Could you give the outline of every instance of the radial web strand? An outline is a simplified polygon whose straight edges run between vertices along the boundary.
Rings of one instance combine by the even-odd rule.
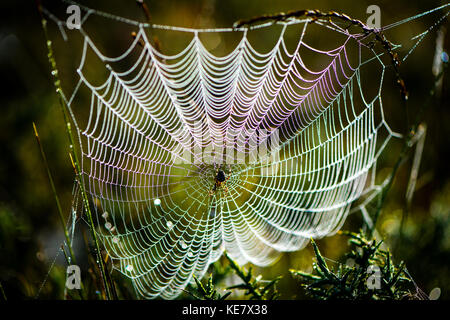
[[[371,44],[370,35],[352,32],[329,20],[313,19],[290,19],[275,24],[280,30],[278,39],[269,51],[255,49],[250,40],[250,33],[276,27],[271,23],[246,28],[205,30],[178,28],[192,40],[176,55],[163,54],[149,42],[148,25],[138,23],[134,41],[122,55],[112,58],[103,54],[81,25],[80,33],[84,40],[82,59],[78,71],[80,80],[68,104],[79,134],[83,181],[96,216],[97,232],[113,262],[113,268],[132,279],[136,290],[145,298],[176,298],[195,277],[201,278],[210,264],[220,258],[224,250],[240,264],[248,262],[264,267],[276,261],[281,252],[300,250],[312,237],[318,238],[334,234],[343,225],[352,203],[375,188],[376,163],[383,149],[392,137],[399,137],[389,127],[385,119],[381,96],[386,64]],[[220,57],[207,50],[200,36],[205,33],[238,32],[242,37],[232,51]],[[308,33],[313,26],[327,37],[337,38],[334,48],[322,50],[309,43]],[[75,102],[78,91],[85,89],[91,94],[88,117],[83,119]],[[94,84],[89,68],[94,56],[106,79],[100,84]],[[365,88],[362,79],[367,76],[377,79],[377,88]],[[295,46],[288,46],[285,34],[294,30]],[[84,20],[96,12],[88,11]]]

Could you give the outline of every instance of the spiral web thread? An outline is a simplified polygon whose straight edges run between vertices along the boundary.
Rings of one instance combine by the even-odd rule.
[[[114,58],[104,56],[81,26],[80,32],[84,38],[83,54],[78,71],[80,79],[72,98],[67,101],[71,112],[75,114],[74,98],[81,87],[86,87],[91,93],[89,121],[83,126],[73,118],[79,134],[84,183],[96,214],[99,235],[113,262],[113,268],[132,279],[136,290],[145,298],[175,298],[196,277],[201,278],[210,264],[220,258],[224,250],[240,264],[248,262],[261,266],[273,264],[281,252],[299,250],[307,244],[310,237],[320,238],[334,233],[342,226],[354,200],[380,189],[375,184],[376,162],[389,139],[400,136],[391,131],[384,118],[381,91],[385,68],[378,54],[367,43],[367,35],[353,34],[332,21],[315,20],[314,24],[342,38],[341,44],[328,52],[313,48],[304,41],[312,19],[290,19],[279,23],[282,30],[272,50],[263,54],[253,48],[246,35],[254,29],[268,28],[272,23],[239,29],[194,29],[154,26],[192,34],[192,41],[178,55],[164,55],[152,46],[145,31],[148,25],[126,20],[138,28],[134,42],[124,54]],[[231,53],[219,58],[207,51],[198,36],[203,32],[241,32],[242,39]],[[213,151],[224,147],[250,156],[263,144],[269,146],[266,156],[246,163],[231,163],[217,157]],[[379,90],[367,101],[361,81],[361,68],[369,62],[379,64]],[[102,85],[94,86],[85,74],[88,52],[94,53],[102,62],[109,74]],[[295,50],[289,52],[283,36],[287,27],[297,27],[299,37]],[[222,170],[228,179],[222,186],[213,187],[218,170]],[[133,57],[134,63],[125,71],[117,71],[115,65]],[[319,63],[306,64],[302,51],[321,58]],[[352,65],[348,47],[356,48],[357,56]],[[97,12],[89,9],[84,19]],[[363,59],[362,51],[372,53]]]

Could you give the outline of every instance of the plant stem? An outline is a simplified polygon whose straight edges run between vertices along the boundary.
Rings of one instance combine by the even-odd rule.
[[[430,104],[430,100],[434,97],[436,90],[436,86],[439,81],[443,76],[445,72],[448,65],[446,62],[439,74],[435,76],[432,89],[430,91],[427,101],[421,105],[414,122],[411,126],[410,131],[404,140],[404,144],[400,155],[390,175],[388,184],[384,187],[380,196],[373,222],[373,228],[369,232],[369,237],[371,237],[373,232],[375,229],[376,222],[378,218],[386,198],[387,194],[391,187],[396,174],[401,164],[406,160],[408,156],[408,152],[412,147],[411,141],[416,133],[421,122],[422,117],[426,107]],[[402,237],[403,231],[403,226],[405,217],[403,215],[402,218],[400,228],[400,240]],[[406,204],[404,212],[407,212],[408,207]]]
[[[7,301],[7,297],[5,293],[4,289],[0,281],[0,288],[1,296],[4,301]]]
[[[56,189],[54,182],[48,163],[47,158],[40,139],[35,123],[33,121],[33,127],[37,143],[39,147],[40,153],[45,167],[52,191],[56,204],[59,215],[60,222],[63,229],[67,245],[70,255],[69,264],[72,262],[76,264],[76,259],[73,251],[71,242],[61,207],[59,198],[57,194]]]
[[[246,286],[246,288],[256,299],[260,300],[264,300],[264,298],[261,293],[257,290],[251,282],[251,275],[250,271],[245,274],[245,273],[239,265],[225,252],[224,254],[226,258],[230,264],[230,266],[236,273],[239,276]]]
[[[59,103],[63,116],[70,145],[70,153],[72,157],[76,172],[76,176],[79,184],[82,195],[83,205],[90,226],[91,234],[95,244],[98,265],[101,273],[107,299],[109,300],[112,298],[112,294],[110,286],[106,276],[105,267],[101,252],[100,247],[95,228],[94,222],[92,216],[86,191],[84,187],[82,173],[80,163],[77,154],[74,149],[75,142],[72,131],[70,119],[64,97],[63,96],[62,90],[55,59],[53,54],[52,43],[48,36],[47,25],[47,20],[44,18],[40,4],[37,5],[41,16],[41,21],[47,45],[48,55],[48,60],[51,66],[53,78],[54,78],[54,85],[58,94]]]

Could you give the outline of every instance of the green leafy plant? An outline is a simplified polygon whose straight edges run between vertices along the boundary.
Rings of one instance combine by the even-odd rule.
[[[202,300],[224,300],[232,294],[234,290],[244,290],[244,296],[251,300],[273,300],[279,297],[279,294],[276,285],[282,277],[279,276],[272,280],[262,280],[261,275],[254,277],[252,266],[248,270],[243,268],[226,253],[224,254],[229,264],[225,266],[217,261],[213,266],[213,273],[211,273],[205,284],[194,276],[196,287],[190,285],[186,293],[195,299]],[[229,287],[225,289],[226,293],[222,295],[218,293],[216,287],[218,283],[229,275],[232,270],[243,282]]]
[[[325,258],[321,254],[316,243],[311,240],[317,262],[313,263],[313,273],[308,273],[291,269],[290,271],[293,277],[303,282],[302,285],[305,289],[308,296],[315,299],[327,300],[334,299],[359,300],[388,300],[417,299],[421,297],[411,290],[413,282],[408,275],[404,263],[395,264],[389,251],[381,249],[382,241],[378,241],[374,238],[368,239],[361,230],[359,233],[347,232],[340,233],[349,237],[349,245],[353,248],[345,257],[354,263],[338,264],[337,268],[329,267]]]
[[[279,294],[276,288],[276,283],[281,279],[281,275],[272,280],[268,281],[263,281],[261,276],[254,277],[252,267],[247,270],[239,265],[225,252],[225,256],[229,262],[231,268],[236,274],[243,282],[240,284],[229,287],[228,289],[238,289],[245,290],[245,295],[251,300],[273,300],[279,297]]]
[[[222,295],[218,293],[215,287],[212,273],[204,285],[198,278],[194,276],[194,279],[196,283],[196,288],[191,287],[191,290],[186,292],[194,298],[198,300],[224,300],[233,292],[229,291]]]

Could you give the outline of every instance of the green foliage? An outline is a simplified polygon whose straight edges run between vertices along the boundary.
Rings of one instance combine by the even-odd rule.
[[[194,276],[194,279],[196,283],[196,288],[192,289],[196,292],[194,293],[190,291],[189,293],[191,296],[198,300],[224,300],[233,292],[229,291],[227,292],[223,295],[219,294],[215,288],[215,286],[213,282],[213,276],[211,273],[210,276],[206,282],[206,284],[204,284]]]
[[[390,300],[411,299],[418,298],[409,290],[413,283],[405,271],[405,264],[402,262],[397,265],[393,262],[391,252],[380,249],[382,241],[377,242],[375,238],[367,239],[365,234],[361,230],[359,233],[347,232],[341,233],[349,237],[349,245],[353,248],[350,252],[346,254],[348,261],[354,261],[353,265],[345,264],[339,264],[336,269],[330,268],[327,264],[326,259],[321,254],[315,242],[311,239],[317,261],[313,265],[313,273],[308,273],[297,270],[290,270],[291,274],[296,278],[305,282],[301,284],[305,289],[308,296],[315,299],[327,300],[334,299],[357,300]],[[373,281],[379,280],[379,286],[373,286]],[[378,275],[372,270],[380,270]]]
[[[281,276],[276,277],[275,279],[271,280],[267,283],[261,280],[261,276],[254,277],[253,275],[252,266],[247,271],[245,268],[241,267],[225,252],[225,256],[229,262],[231,268],[236,274],[243,282],[240,284],[229,287],[230,290],[237,289],[246,290],[244,295],[247,296],[251,300],[272,300],[276,299],[279,295],[276,289],[276,284],[281,278]]]
[[[203,283],[194,276],[197,287],[189,286],[187,293],[192,297],[199,300],[224,300],[235,290],[245,290],[244,296],[251,300],[275,300],[279,295],[276,286],[277,282],[281,279],[281,275],[272,280],[264,281],[260,275],[255,277],[254,278],[252,267],[247,270],[239,265],[225,252],[225,256],[228,261],[228,265],[225,266],[217,262],[213,265],[214,277],[212,273],[204,285]],[[218,283],[229,275],[232,270],[243,282],[225,289],[226,293],[222,295],[218,293],[216,287]]]

